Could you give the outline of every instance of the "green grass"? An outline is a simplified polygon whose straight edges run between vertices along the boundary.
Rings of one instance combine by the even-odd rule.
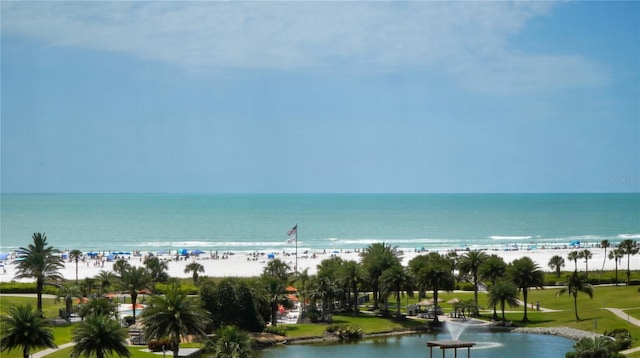
[[[539,301],[542,307],[557,310],[561,312],[537,312],[529,307],[528,312],[529,323],[520,322],[523,317],[523,308],[510,309],[506,316],[507,320],[519,325],[534,327],[564,326],[601,333],[616,328],[628,328],[634,338],[633,347],[640,347],[640,327],[628,324],[626,320],[619,318],[602,307],[610,307],[624,309],[631,317],[640,318],[640,293],[637,286],[602,286],[594,288],[594,298],[590,299],[581,293],[578,298],[578,311],[581,321],[576,321],[573,309],[573,299],[567,295],[556,297],[557,288],[542,290],[532,290],[529,294],[529,304]],[[350,324],[360,326],[367,334],[411,329],[418,325],[424,325],[424,321],[407,320],[397,321],[374,316],[364,312],[358,316],[337,314],[333,316],[333,324]],[[299,337],[320,336],[324,334],[327,324],[304,324],[288,326],[287,335],[292,338]],[[36,305],[35,298],[30,298],[0,295],[0,309],[3,313],[10,305],[29,304]],[[455,297],[461,300],[473,299],[473,292],[458,292],[444,293],[438,295],[444,301],[440,303],[445,313],[452,311],[452,305],[445,302]],[[53,327],[56,343],[60,345],[71,341],[72,325],[62,327]],[[57,316],[58,309],[63,307],[62,303],[55,303],[53,299],[44,298],[43,303],[45,316],[52,318]],[[491,319],[491,313],[486,294],[480,293],[479,304],[483,307],[482,318]],[[141,351],[145,347],[129,347],[133,357],[157,357],[157,355]],[[412,298],[404,296],[401,299],[401,307],[404,313],[407,304],[414,304],[418,302],[417,296]],[[69,357],[70,348],[55,353],[47,357]],[[20,351],[15,350],[10,353],[2,352],[2,358],[21,357]],[[390,299],[389,308],[395,311],[395,301]],[[640,352],[629,357],[640,358]],[[366,311],[366,305],[360,309]]]
[[[416,321],[411,319],[398,321],[375,316],[366,313],[362,313],[357,316],[349,315],[337,314],[333,316],[333,324],[343,325],[344,324],[356,325],[363,329],[366,334],[404,330],[410,330],[424,325],[424,322]],[[293,338],[301,337],[322,336],[327,328],[328,324],[324,323],[319,323],[315,324],[300,324],[287,326],[287,336]]]

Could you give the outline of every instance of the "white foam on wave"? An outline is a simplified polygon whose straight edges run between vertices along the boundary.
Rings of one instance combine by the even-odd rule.
[[[420,239],[337,239],[338,242],[342,244],[353,245],[369,245],[369,244],[382,242],[393,245],[394,244],[400,244],[423,245],[433,244],[448,243],[454,243],[459,242],[459,240],[449,239],[434,239],[422,238]]]
[[[618,234],[617,237],[624,240],[629,239],[640,239],[640,234]]]
[[[162,242],[145,242],[138,244],[138,246],[145,247],[177,247],[181,248],[186,247],[251,247],[255,246],[262,247],[274,247],[289,246],[284,239],[283,241],[269,242],[220,242],[198,241],[184,241]]]
[[[493,235],[495,236],[490,236],[491,239],[496,240],[526,240],[531,239],[534,237],[532,236],[501,236]]]

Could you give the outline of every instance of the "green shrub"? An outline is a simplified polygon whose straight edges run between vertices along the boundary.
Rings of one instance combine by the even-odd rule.
[[[133,325],[135,322],[134,317],[132,316],[127,316],[123,317],[124,322],[129,326]]]
[[[147,343],[148,347],[148,349],[152,351],[153,352],[162,352],[163,350],[163,346],[165,351],[173,351],[173,342],[167,338],[162,338],[164,339],[156,340],[151,340]]]
[[[308,315],[309,318],[312,323],[317,323],[320,315],[318,311],[314,310],[313,310],[309,312]]]
[[[269,326],[265,328],[264,332],[272,334],[274,334],[282,336],[286,336],[287,334],[287,327],[283,326]]]
[[[632,338],[630,332],[625,328],[617,328],[610,331],[605,331],[603,335],[615,338],[613,343],[615,351],[619,351],[627,349],[631,347],[632,343]]]
[[[349,341],[361,339],[364,333],[363,330],[359,327],[355,325],[347,325],[343,326],[340,326],[335,332],[338,338],[343,341]]]
[[[473,283],[467,282],[463,282],[459,284],[459,289],[465,291],[474,291],[475,287]]]
[[[36,286],[35,282],[0,282],[0,292],[5,293],[13,293],[17,294],[30,293],[36,293]],[[56,295],[58,294],[58,290],[55,286],[45,285],[43,289],[43,294],[51,294]]]

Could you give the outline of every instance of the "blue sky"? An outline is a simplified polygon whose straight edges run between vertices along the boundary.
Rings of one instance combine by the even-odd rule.
[[[523,192],[640,192],[640,3],[636,2],[234,2],[1,2],[1,126],[2,192],[89,192],[268,193]]]

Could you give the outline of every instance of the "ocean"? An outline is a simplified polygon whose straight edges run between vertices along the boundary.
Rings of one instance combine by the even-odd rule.
[[[385,242],[404,250],[478,248],[506,248],[515,245],[531,247],[563,246],[577,240],[585,244],[596,244],[605,238],[614,243],[627,239],[640,239],[640,193],[620,194],[1,194],[0,252],[10,252],[30,243],[33,232],[45,232],[50,244],[61,250],[79,249],[85,252],[196,250],[228,252],[276,251],[293,250],[296,245],[287,243],[287,233],[294,225],[298,225],[298,250],[318,251],[363,248],[374,242]]]

